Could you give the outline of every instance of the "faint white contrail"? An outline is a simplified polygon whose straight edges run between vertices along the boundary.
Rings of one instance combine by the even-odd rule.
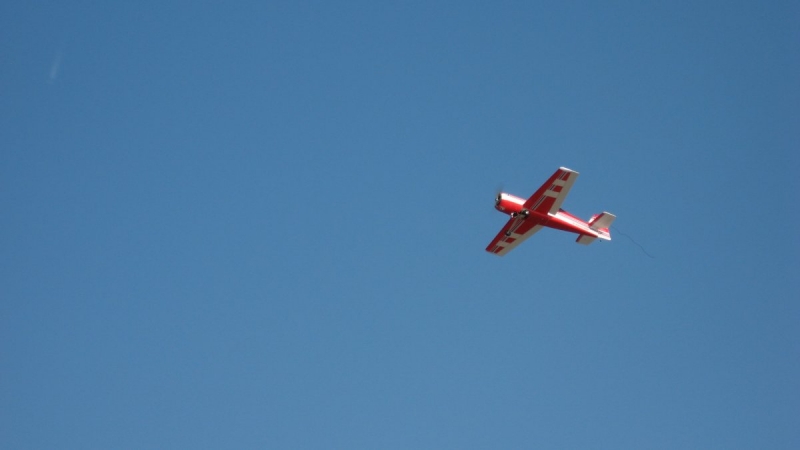
[[[60,51],[56,54],[51,66],[49,77],[49,82],[51,85],[55,81],[58,76],[61,63],[64,54]]]

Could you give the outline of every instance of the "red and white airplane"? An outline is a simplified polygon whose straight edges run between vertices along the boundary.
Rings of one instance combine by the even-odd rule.
[[[578,234],[577,243],[588,245],[598,239],[611,240],[609,228],[616,217],[607,211],[593,216],[587,223],[560,208],[579,173],[570,169],[561,167],[527,200],[505,193],[499,193],[495,201],[495,208],[512,217],[485,250],[502,257],[522,242],[543,228],[548,227]]]

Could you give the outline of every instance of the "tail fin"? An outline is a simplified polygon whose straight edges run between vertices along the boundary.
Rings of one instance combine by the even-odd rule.
[[[604,212],[594,216],[590,219],[588,223],[591,228],[596,231],[604,231],[608,232],[608,229],[616,218],[616,216],[608,212]]]
[[[576,241],[577,242],[584,245],[588,245],[595,241],[598,238],[602,240],[611,240],[609,228],[617,216],[607,212],[603,212],[603,213],[592,216],[588,223],[590,228],[599,234],[596,237],[584,234],[581,234]]]

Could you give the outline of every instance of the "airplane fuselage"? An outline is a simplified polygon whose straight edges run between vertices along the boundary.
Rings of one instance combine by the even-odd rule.
[[[600,233],[590,227],[589,223],[579,218],[560,208],[555,214],[544,214],[533,211],[526,210],[524,207],[525,200],[510,194],[502,193],[496,203],[495,208],[499,211],[514,218],[519,216],[521,220],[532,220],[543,226],[573,233],[597,237],[601,237]]]

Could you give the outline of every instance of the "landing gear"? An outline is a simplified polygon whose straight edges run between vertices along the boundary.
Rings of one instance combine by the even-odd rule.
[[[513,213],[513,211],[510,215],[511,218],[514,219],[518,218],[525,219],[529,216],[530,212],[530,211],[527,210],[523,210],[518,213]]]
[[[530,213],[530,210],[523,210],[518,213],[512,212],[510,215],[511,219],[516,221],[514,223],[505,234],[506,237],[510,237],[513,231],[515,231],[519,226],[522,220],[527,219]]]

